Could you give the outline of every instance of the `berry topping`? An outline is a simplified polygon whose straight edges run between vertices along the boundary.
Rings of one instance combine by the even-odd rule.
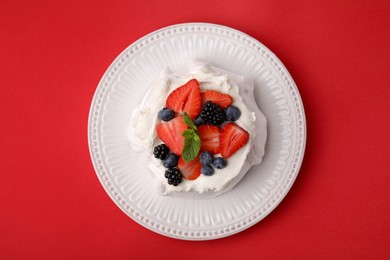
[[[197,126],[199,126],[205,123],[205,121],[199,116],[194,120],[194,124]]]
[[[177,166],[179,160],[179,156],[173,153],[170,153],[163,162],[164,167],[168,168],[172,168],[176,166]]]
[[[223,158],[228,158],[231,156],[238,150],[246,144],[249,138],[249,133],[234,123],[228,123],[221,129],[220,138],[220,151]]]
[[[202,174],[206,176],[210,176],[214,174],[214,170],[211,166],[207,165],[203,165],[205,166],[202,166],[201,171]]]
[[[180,156],[182,152],[184,145],[184,138],[182,135],[183,131],[187,129],[188,127],[183,121],[182,117],[177,117],[167,122],[156,125],[156,131],[159,138],[169,147],[172,152]]]
[[[225,121],[225,114],[223,110],[216,104],[212,103],[211,101],[207,101],[204,105],[201,111],[200,116],[208,124],[215,125],[219,125]]]
[[[212,163],[213,167],[217,169],[222,169],[226,166],[227,162],[224,158],[220,157],[216,157],[216,159],[215,157]]]
[[[154,149],[153,153],[155,158],[163,160],[165,159],[169,152],[169,150],[168,146],[164,144],[159,144],[161,145],[157,145]]]
[[[183,158],[181,157],[179,160],[178,167],[182,173],[184,178],[188,180],[193,180],[197,179],[200,175],[201,173],[200,168],[201,170],[202,165],[199,160],[199,156],[198,155],[195,159],[188,162],[185,162]]]
[[[223,109],[224,109],[232,104],[232,98],[230,95],[221,93],[216,91],[210,90],[206,90],[208,91],[201,92],[202,105],[203,104],[207,101],[210,101],[218,105]]]
[[[230,106],[225,109],[226,120],[229,121],[234,121],[238,120],[241,115],[241,111],[235,106]]]
[[[213,159],[212,155],[208,152],[202,152],[200,155],[200,162],[204,165],[210,165],[212,163]]]
[[[168,179],[168,184],[171,185],[176,186],[181,183],[182,179],[182,173],[176,168],[171,168],[167,170],[166,169],[164,177]]]
[[[174,118],[175,114],[176,113],[172,110],[168,108],[163,108],[163,109],[159,111],[158,116],[161,120],[165,121],[169,121]]]
[[[209,125],[203,125],[199,127],[198,126],[198,131],[201,142],[201,145],[200,150],[203,151],[208,151],[213,154],[221,153],[220,152],[220,139],[219,141],[220,132],[219,128],[215,126]]]
[[[201,107],[201,99],[199,82],[195,79],[192,79],[182,86],[176,89],[170,93],[166,101],[166,107],[176,112],[182,113],[183,111],[187,112],[190,118],[194,119],[199,114]]]

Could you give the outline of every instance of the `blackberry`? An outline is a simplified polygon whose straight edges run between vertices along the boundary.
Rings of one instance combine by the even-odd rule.
[[[170,185],[176,186],[181,183],[182,177],[182,173],[176,168],[171,168],[165,171],[165,178],[167,178],[169,186]]]
[[[210,102],[212,101],[207,101],[204,105],[200,114],[200,116],[207,124],[216,125],[214,126],[222,124],[225,120],[225,113],[217,104]]]
[[[155,158],[163,160],[165,159],[169,152],[169,147],[164,144],[159,144],[161,145],[157,145],[154,149],[153,153]]]

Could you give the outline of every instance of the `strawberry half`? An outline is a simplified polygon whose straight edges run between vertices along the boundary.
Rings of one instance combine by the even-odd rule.
[[[183,122],[183,118],[181,116],[173,119],[167,122],[161,123],[156,126],[156,131],[159,138],[169,147],[172,152],[180,156],[182,152],[184,145],[184,138],[181,133],[189,127]]]
[[[200,137],[201,143],[200,151],[207,151],[213,154],[217,154],[220,153],[220,139],[219,141],[220,135],[220,131],[218,127],[211,125],[203,125],[199,127],[198,128],[198,132]]]
[[[194,119],[200,113],[201,105],[200,87],[199,83],[196,79],[192,79],[182,86],[176,89],[170,93],[166,101],[166,107],[178,113],[187,112],[190,118]]]
[[[219,105],[222,109],[224,109],[232,104],[232,98],[230,95],[221,93],[216,91],[211,90],[207,90],[203,92],[201,92],[202,106],[206,101],[210,101],[214,103]]]
[[[231,156],[238,150],[246,144],[249,138],[249,136],[248,132],[234,123],[228,123],[221,129],[220,138],[220,151],[223,158],[228,158]]]
[[[201,169],[202,165],[199,159],[199,156],[196,157],[196,158],[186,163],[182,157],[179,159],[178,166],[179,169],[183,175],[185,179],[189,180],[193,180],[197,179],[200,175],[201,173]]]

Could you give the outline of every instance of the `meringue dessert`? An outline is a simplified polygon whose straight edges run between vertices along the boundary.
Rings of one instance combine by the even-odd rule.
[[[135,108],[132,114],[128,131],[128,138],[133,149],[138,152],[144,151],[150,159],[147,166],[160,184],[160,191],[162,195],[168,195],[178,197],[194,197],[205,198],[217,196],[232,189],[254,165],[261,164],[267,135],[266,130],[266,120],[255,101],[253,92],[254,88],[253,81],[247,77],[238,75],[201,62],[191,62],[180,70],[174,71],[167,69],[161,73],[161,77],[147,92],[140,105]]]

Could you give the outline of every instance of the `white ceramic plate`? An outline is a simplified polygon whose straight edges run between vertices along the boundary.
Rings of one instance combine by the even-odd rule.
[[[286,69],[274,54],[258,41],[239,31],[220,25],[201,23],[189,23],[167,27],[151,33],[132,44],[118,56],[105,73],[98,86],[93,99],[89,117],[88,134],[91,157],[98,177],[109,196],[131,218],[148,229],[169,237],[190,240],[206,240],[219,238],[235,234],[257,223],[271,212],[281,201],[292,185],[298,173],[304,154],[306,135],[306,126],[303,106],[297,89],[293,80]],[[156,188],[157,183],[146,167],[147,156],[134,152],[130,147],[126,133],[133,108],[139,104],[147,90],[158,78],[161,72],[168,66],[174,70],[178,69],[191,59],[198,59],[234,73],[251,77],[255,84],[255,99],[267,119],[267,130],[268,136],[264,157],[261,164],[252,168],[236,187],[223,195],[210,199],[185,199],[159,195]]]

